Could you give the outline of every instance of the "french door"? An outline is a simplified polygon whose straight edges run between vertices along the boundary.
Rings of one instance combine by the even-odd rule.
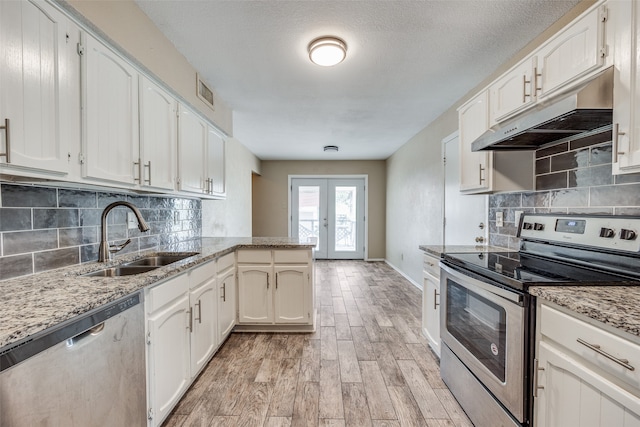
[[[315,258],[320,259],[364,259],[364,239],[365,205],[364,198],[365,178],[291,178],[291,236],[301,238],[315,237],[318,241],[315,251]]]

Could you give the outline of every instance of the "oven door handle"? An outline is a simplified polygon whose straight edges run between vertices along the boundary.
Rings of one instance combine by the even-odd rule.
[[[496,285],[489,284],[466,275],[440,262],[440,268],[446,272],[448,276],[458,279],[457,284],[471,290],[467,284],[469,283],[474,286],[519,305],[523,305],[523,298],[520,294],[502,288]]]

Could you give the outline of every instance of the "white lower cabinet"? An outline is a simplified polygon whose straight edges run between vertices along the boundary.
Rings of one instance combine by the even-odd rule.
[[[430,347],[439,357],[441,344],[440,335],[440,288],[438,259],[426,254],[425,255],[423,273],[423,304],[422,311],[423,315],[422,322],[423,333],[427,339]]]
[[[640,381],[638,370],[640,363],[640,346],[623,337],[577,318],[572,313],[561,311],[548,305],[538,303],[538,336],[534,380],[534,425],[541,427],[553,427],[618,426],[623,427],[640,426]]]
[[[236,280],[235,257],[233,252],[222,257],[217,260],[217,272],[218,270],[217,283],[218,292],[217,296],[218,318],[218,336],[219,342],[223,342],[231,332],[236,323],[237,302],[236,293]]]
[[[163,422],[199,373],[209,360],[218,346],[217,333],[216,280],[215,262],[211,261],[147,290],[145,303],[147,319],[148,407],[148,426],[158,426]]]
[[[313,308],[311,271],[312,267],[311,250],[239,250],[238,255],[238,323],[251,325],[274,324],[313,325]]]

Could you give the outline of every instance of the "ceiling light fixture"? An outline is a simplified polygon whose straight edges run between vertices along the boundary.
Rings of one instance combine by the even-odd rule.
[[[324,146],[323,148],[325,152],[330,151],[335,151],[335,152],[339,151],[339,147],[334,145],[326,145],[328,146]]]
[[[308,46],[309,58],[314,63],[321,66],[332,66],[336,65],[344,60],[346,56],[347,46],[344,41],[336,37],[321,37],[312,41]]]

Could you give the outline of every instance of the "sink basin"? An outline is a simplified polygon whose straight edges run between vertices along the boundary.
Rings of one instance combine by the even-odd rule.
[[[165,254],[153,256],[149,256],[124,264],[124,266],[149,266],[158,267],[167,265],[187,258],[199,254],[195,252],[194,253],[170,254]]]
[[[160,266],[129,266],[125,265],[125,266],[114,267],[96,271],[91,273],[84,274],[83,276],[98,277],[116,277],[132,275],[139,274],[149,271],[154,270]]]

